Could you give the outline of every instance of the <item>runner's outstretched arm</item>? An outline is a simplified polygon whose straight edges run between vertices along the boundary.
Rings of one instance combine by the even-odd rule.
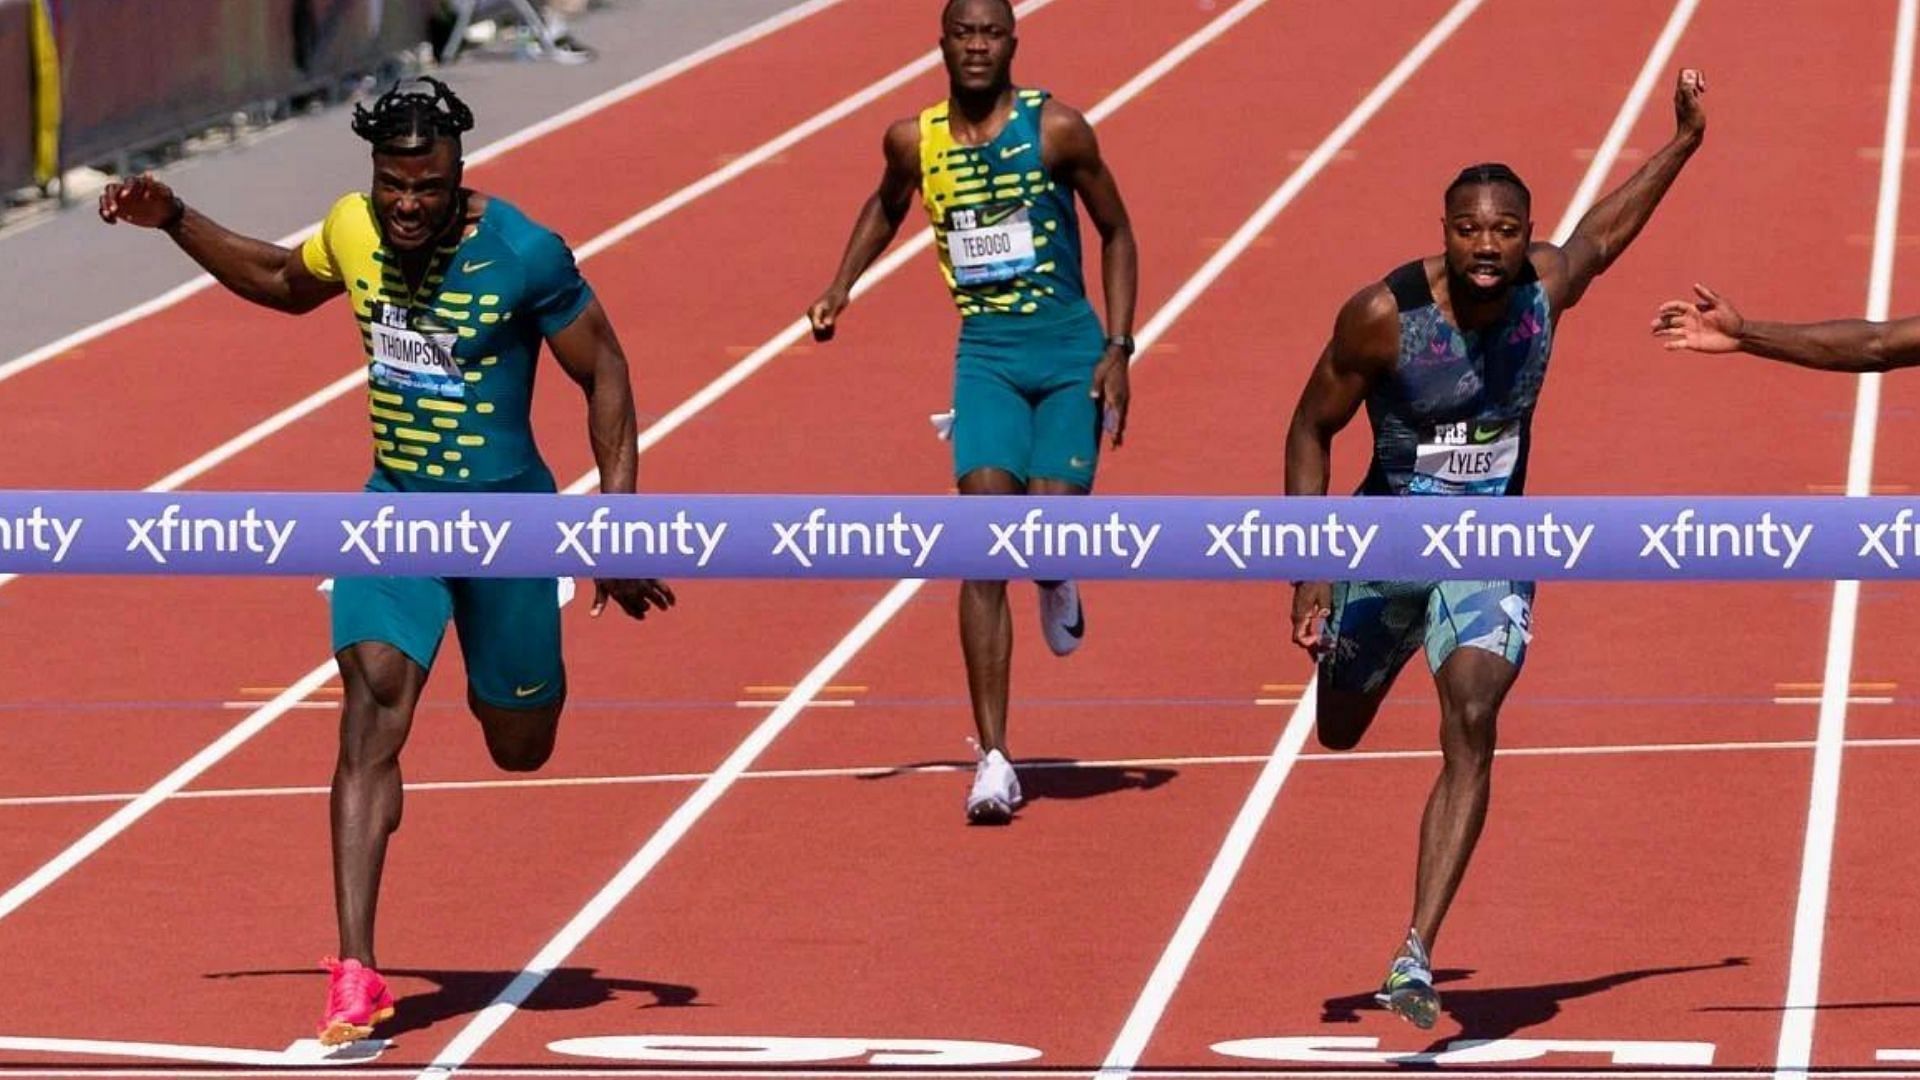
[[[1554,298],[1554,311],[1564,311],[1576,305],[1593,279],[1610,267],[1648,222],[1659,203],[1704,139],[1706,116],[1701,98],[1707,90],[1703,73],[1687,68],[1678,76],[1674,98],[1676,132],[1672,139],[1617,189],[1600,200],[1581,219],[1564,247],[1535,243],[1533,253]]]
[[[1704,285],[1694,285],[1694,301],[1670,300],[1661,307],[1652,328],[1668,349],[1715,353],[1742,352],[1819,370],[1858,373],[1882,372],[1920,365],[1920,317],[1888,321],[1844,320],[1799,324],[1745,320],[1731,304]]]
[[[109,185],[101,195],[98,208],[101,218],[108,223],[123,221],[137,226],[160,229],[224,287],[242,298],[271,309],[294,314],[307,314],[344,290],[341,284],[322,281],[309,272],[298,248],[287,248],[235,233],[189,207],[163,183],[144,173],[134,179]]]

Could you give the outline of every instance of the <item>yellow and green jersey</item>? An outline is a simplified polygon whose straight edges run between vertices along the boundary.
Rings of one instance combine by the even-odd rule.
[[[943,101],[921,112],[919,124],[923,202],[933,227],[941,268],[962,317],[1055,313],[1086,304],[1078,220],[1072,191],[1057,184],[1042,161],[1041,114],[1047,91],[1017,88],[1006,124],[996,138],[981,147],[956,143],[949,126],[949,102]]]
[[[593,299],[565,242],[503,200],[490,197],[477,224],[465,237],[438,247],[417,292],[408,287],[395,256],[383,246],[369,196],[353,193],[336,202],[320,230],[301,248],[305,265],[319,280],[344,283],[361,330],[368,366],[369,407],[376,465],[397,482],[490,486],[544,468],[532,435],[529,410],[542,340],[568,326]]]

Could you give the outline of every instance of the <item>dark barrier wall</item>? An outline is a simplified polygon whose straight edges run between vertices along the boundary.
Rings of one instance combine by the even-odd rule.
[[[62,0],[58,4],[64,88],[63,160],[68,167],[99,162],[127,149],[147,145],[188,131],[252,103],[279,99],[363,70],[425,38],[426,0]]]
[[[29,0],[0,0],[0,193],[31,184],[33,177],[33,130],[31,40],[29,28]]]
[[[120,0],[61,0],[58,29],[63,69],[63,157],[67,165],[90,164],[127,147],[188,129],[252,102],[271,99],[284,89],[294,69],[291,3],[256,0],[160,0],[135,4]]]
[[[292,16],[295,40],[294,61],[299,74],[321,82],[371,70],[383,61],[424,41],[427,36],[427,18],[433,0],[292,0]]]

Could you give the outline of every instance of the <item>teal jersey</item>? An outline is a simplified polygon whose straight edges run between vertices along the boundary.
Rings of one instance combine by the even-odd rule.
[[[954,140],[949,124],[949,101],[937,103],[920,113],[919,123],[923,202],[934,232],[942,272],[961,315],[1069,315],[1087,305],[1081,262],[1081,239],[1073,191],[1057,182],[1043,164],[1041,118],[1047,91],[1017,88],[1007,120],[998,136],[983,146],[965,146]]]
[[[367,361],[369,404],[375,463],[399,484],[418,479],[427,487],[496,485],[544,469],[531,429],[530,410],[538,359],[544,339],[568,326],[594,298],[565,242],[502,199],[489,197],[478,223],[463,238],[437,248],[418,291],[409,290],[393,254],[384,248],[368,195],[354,194],[338,200],[320,230],[302,246],[303,261],[318,279],[345,284],[362,332]]]

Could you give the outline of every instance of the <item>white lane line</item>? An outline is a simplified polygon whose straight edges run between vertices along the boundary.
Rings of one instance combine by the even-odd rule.
[[[1564,758],[1811,750],[1816,744],[1812,739],[1501,748],[1495,755],[1501,758]],[[709,772],[678,772],[452,781],[411,781],[404,786],[407,793],[454,792],[703,783],[715,774]],[[1060,770],[1135,769],[1260,765],[1270,761],[1271,754],[1148,757],[1019,762],[1016,766],[1021,773]],[[940,763],[917,765],[871,765],[746,771],[741,780],[796,779],[884,779],[902,776],[941,775],[971,771],[970,764]],[[325,796],[330,788],[320,785],[198,789],[181,791],[171,797],[171,801]],[[1301,753],[1296,764],[1308,766],[1340,766],[1366,762],[1440,759],[1439,750],[1384,750],[1335,753]],[[132,792],[0,797],[0,808],[125,803],[140,797]],[[1920,749],[1920,738],[1847,739],[1847,749]]]
[[[336,664],[329,659],[143,792],[9,890],[0,897],[0,919],[4,919],[159,805],[273,722],[337,674]]]
[[[1137,1065],[1200,944],[1226,897],[1301,750],[1313,721],[1317,689],[1317,676],[1296,706],[1267,764],[1254,784],[1181,921],[1145,985],[1098,1074],[1103,1077],[1128,1076]],[[1679,0],[1650,53],[1553,236],[1562,243],[1591,205],[1646,103],[1653,74],[1664,67],[1698,0]],[[1388,78],[1398,82],[1383,82],[1360,108],[1376,110],[1477,7],[1475,3],[1457,4]],[[1324,144],[1307,163],[1331,157],[1340,147]]]
[[[1669,78],[1669,68],[1678,43],[1698,8],[1698,0],[1681,0],[1675,5],[1647,57],[1572,200],[1570,208],[1553,235],[1555,244],[1565,243],[1580,219],[1600,196],[1602,187],[1618,160],[1652,93]]]
[[[744,46],[760,40],[845,0],[807,0],[628,82],[499,139],[468,156],[467,163],[476,166],[503,155],[538,138],[586,118]],[[214,285],[212,277],[202,274],[151,299],[0,364],[0,383],[38,366],[66,352],[172,306]],[[276,241],[283,247],[301,240],[319,225],[317,221]]]
[[[1859,581],[1835,581],[1816,735],[1808,813],[1775,1075],[1781,1078],[1805,1078],[1812,1058],[1834,837],[1836,832],[1843,748],[1860,593]],[[1899,0],[1886,119],[1866,318],[1885,321],[1889,314],[1914,60],[1917,0]],[[1847,473],[1847,497],[1869,495],[1879,407],[1880,374],[1865,374],[1858,378]]]
[[[714,190],[938,65],[938,50],[925,53],[886,76],[585,242],[575,254],[583,262]],[[144,489],[152,494],[175,491],[296,422],[365,385],[366,371],[364,363],[322,388],[266,418],[178,468]],[[668,414],[665,422],[648,429],[655,443],[733,388],[806,332],[805,319],[800,321],[800,333],[781,335]],[[1025,0],[1015,11],[1024,16],[1048,7],[1057,0]],[[885,273],[876,272],[876,278],[884,277],[906,259],[888,259]],[[20,576],[0,573],[0,588]],[[202,278],[193,291],[212,285],[211,278]],[[652,445],[642,436],[641,451]],[[288,244],[299,236],[280,241]]]
[[[295,682],[291,689],[246,718],[67,849],[0,897],[0,920],[11,913],[232,752],[337,676],[337,665],[331,657]],[[751,371],[740,372],[744,361],[638,435],[637,444],[642,454],[747,378]],[[562,490],[567,494],[584,494],[598,484],[598,469],[588,472]],[[1137,77],[1108,98],[1102,105],[1129,98],[1151,83]],[[1240,18],[1231,11],[1208,24],[1208,28],[1230,26]],[[1149,68],[1148,72],[1171,70],[1168,59],[1181,51],[1181,46]],[[1015,10],[1034,10],[1055,0],[1029,0]],[[868,289],[883,275],[878,265],[862,285]],[[1086,115],[1093,120],[1104,114],[1098,105]],[[774,352],[771,342],[755,354]],[[778,710],[763,723],[771,723],[783,713]],[[13,575],[0,575],[1,586]],[[806,319],[798,320],[804,332]],[[364,378],[356,371],[354,379]]]
[[[745,773],[751,764],[867,643],[871,641],[925,584],[920,579],[898,582],[793,690],[771,716],[761,723],[710,778],[703,782],[621,871],[539,952],[501,993],[465,1026],[420,1076],[438,1077],[459,1069],[501,1028],[559,964],[579,946],[648,875],[704,813]],[[1269,1],[1240,0],[1093,107],[1085,115],[1096,125]],[[1138,336],[1137,362],[1172,319],[1157,317]]]

